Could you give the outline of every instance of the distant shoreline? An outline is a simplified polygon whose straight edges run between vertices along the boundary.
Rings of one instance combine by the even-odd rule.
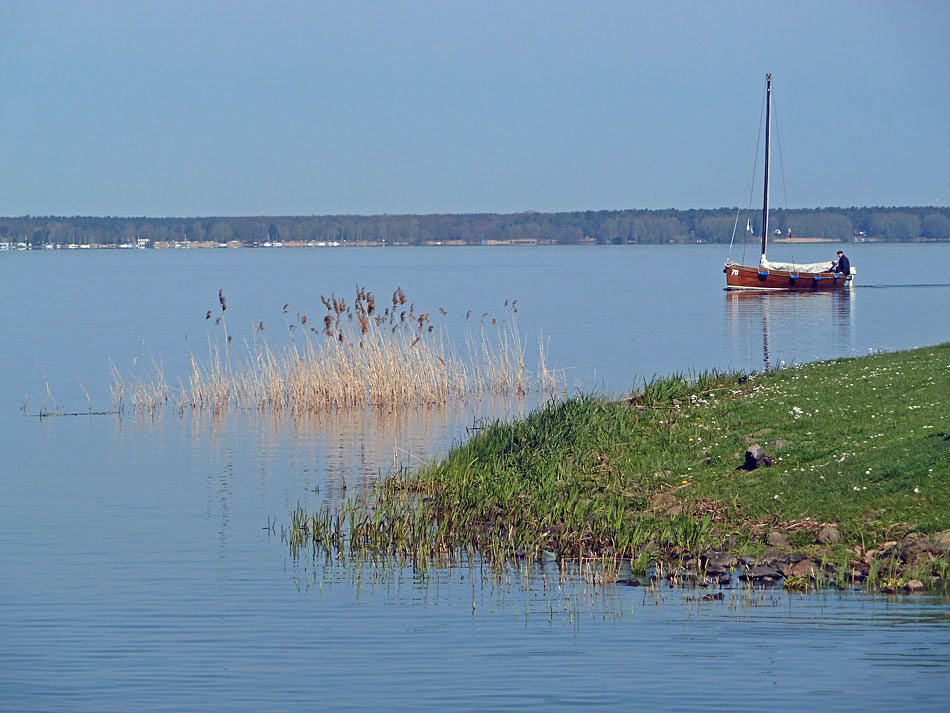
[[[59,244],[47,243],[38,245],[0,242],[0,252],[30,251],[97,250],[182,250],[227,249],[289,249],[312,248],[402,248],[425,247],[526,247],[549,246],[588,246],[595,247],[607,245],[589,238],[576,243],[559,243],[551,240],[514,239],[510,240],[492,240],[479,243],[467,243],[463,241],[425,241],[417,243],[363,241],[294,241],[266,243],[243,243],[239,241],[230,241],[226,243],[215,243],[208,241],[191,241],[146,243],[78,244]],[[847,243],[912,244],[931,243],[950,243],[950,239],[932,238],[915,238],[901,241],[876,238],[862,238],[851,240],[828,238],[778,238],[769,242],[806,244],[813,243],[838,244]],[[626,244],[625,247],[704,245],[722,245],[700,240],[686,242]],[[754,245],[757,241],[748,241],[744,244]]]
[[[510,214],[345,215],[165,218],[134,217],[54,216],[0,217],[0,245],[16,248],[69,246],[164,247],[287,247],[388,246],[392,245],[459,246],[464,245],[711,244],[757,243],[763,231],[762,216],[758,210],[719,209],[651,210],[635,209],[541,213],[532,211]],[[884,241],[950,240],[950,207],[889,207],[794,209],[770,210],[768,225],[771,240],[847,242]]]

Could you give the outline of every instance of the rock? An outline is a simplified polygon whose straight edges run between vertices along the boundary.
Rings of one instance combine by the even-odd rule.
[[[902,561],[908,564],[913,565],[925,559],[930,559],[930,555],[934,550],[929,540],[923,534],[914,532],[909,532],[902,538],[899,549],[899,555]]]
[[[773,441],[769,444],[770,448],[775,449],[779,449],[784,448],[791,445],[792,441],[781,439]]]
[[[702,557],[702,561],[706,568],[707,573],[713,573],[709,570],[714,569],[724,572],[736,566],[738,562],[737,558],[730,552],[715,551],[706,553]]]
[[[924,591],[924,584],[920,580],[914,579],[910,579],[905,585],[904,589],[909,593],[916,593]]]
[[[668,491],[664,491],[656,494],[650,498],[649,503],[652,509],[657,512],[666,510],[671,506],[676,504],[678,500],[675,495]]]
[[[788,534],[782,531],[774,530],[767,535],[767,544],[772,547],[783,548],[787,548],[790,546]]]
[[[781,571],[775,567],[770,565],[760,565],[749,568],[739,576],[739,580],[748,581],[776,580],[782,577]]]
[[[720,592],[710,594],[706,594],[702,596],[702,601],[720,601],[724,599],[724,593]]]
[[[785,565],[789,563],[789,558],[787,554],[779,550],[773,548],[769,548],[760,555],[756,564],[773,565]]]
[[[830,525],[826,525],[817,533],[817,541],[821,544],[834,544],[840,541],[842,537],[837,527]]]
[[[818,571],[818,567],[809,559],[803,559],[796,562],[786,569],[786,575],[794,575],[798,576],[802,575],[806,575],[810,577],[817,577]]]
[[[935,550],[945,555],[950,554],[950,529],[936,534],[929,538],[932,546]]]
[[[858,584],[866,580],[870,571],[870,565],[862,561],[852,561],[849,566],[849,569],[847,575],[853,584]]]
[[[802,552],[797,551],[789,553],[788,558],[790,563],[796,563],[808,559],[808,556]]]
[[[764,449],[760,446],[756,444],[749,447],[745,454],[745,460],[743,468],[750,471],[762,467],[767,467],[772,465],[772,459],[766,455]]]
[[[642,585],[639,579],[633,578],[627,579],[621,579],[617,581],[617,585],[622,585],[634,587],[638,587]]]

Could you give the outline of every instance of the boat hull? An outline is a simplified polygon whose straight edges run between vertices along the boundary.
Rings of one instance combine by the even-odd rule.
[[[757,267],[745,266],[730,263],[725,266],[724,271],[726,275],[726,289],[779,290],[814,291],[836,290],[850,288],[853,284],[853,275],[844,276],[836,273],[825,272],[821,273],[792,272],[773,270],[765,270]]]

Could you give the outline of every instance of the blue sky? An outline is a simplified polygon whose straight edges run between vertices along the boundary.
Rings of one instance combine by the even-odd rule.
[[[950,201],[950,6],[949,2],[533,2],[508,1],[301,2],[181,1],[0,2],[0,215],[75,215],[168,216],[547,211],[632,208],[703,208],[747,205],[765,72],[773,72],[786,190],[788,207],[864,205],[947,205]]]

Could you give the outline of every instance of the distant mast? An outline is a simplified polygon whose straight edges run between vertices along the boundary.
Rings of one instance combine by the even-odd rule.
[[[766,253],[766,245],[768,229],[769,176],[770,144],[770,115],[771,93],[771,73],[767,73],[766,77],[767,83],[766,112],[765,153],[765,169],[762,226],[762,239],[761,248],[762,256],[765,257]]]

